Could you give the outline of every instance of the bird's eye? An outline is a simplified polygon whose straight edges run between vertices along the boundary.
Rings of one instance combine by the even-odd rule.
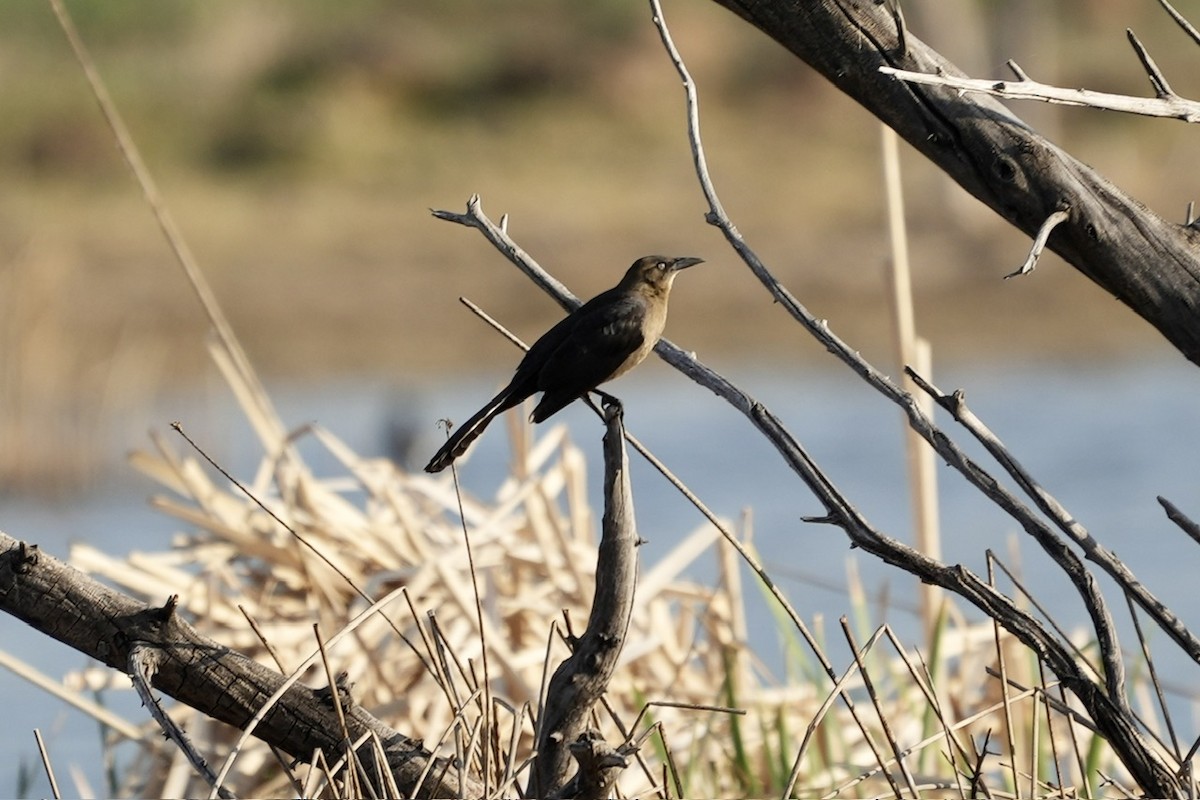
[[[658,261],[655,265],[657,269],[661,270],[665,270],[667,266],[666,262],[662,261]]]

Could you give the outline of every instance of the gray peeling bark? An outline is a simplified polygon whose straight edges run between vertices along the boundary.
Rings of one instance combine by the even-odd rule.
[[[157,609],[105,586],[64,563],[0,532],[0,609],[72,647],[124,673],[130,650],[135,644],[155,650],[157,667],[152,686],[208,716],[242,729],[286,678],[249,658],[197,633],[170,605]],[[293,685],[256,729],[255,736],[306,762],[318,748],[332,764],[344,750],[344,742],[335,710],[308,686]],[[352,741],[371,730],[378,734],[397,784],[407,796],[475,796],[480,787],[458,785],[457,771],[438,763],[423,785],[419,779],[431,755],[416,742],[391,729],[356,705],[346,715],[347,728]],[[376,774],[370,743],[357,751],[371,777]]]
[[[902,50],[897,24],[887,4],[873,0],[715,0],[783,45],[893,129],[964,188],[1032,238],[1050,214],[1066,208],[1070,216],[1051,233],[1047,246],[1154,326],[1189,360],[1200,365],[1200,230],[1164,220],[1091,169],[1038,134],[993,98],[944,88],[909,84],[877,72],[880,66],[930,73],[964,74],[951,63],[907,32]]]

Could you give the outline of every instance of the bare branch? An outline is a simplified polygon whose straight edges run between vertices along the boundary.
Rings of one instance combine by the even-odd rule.
[[[953,180],[1011,224],[1033,237],[1051,212],[1068,205],[1073,212],[1048,245],[1068,263],[1150,323],[1187,358],[1200,365],[1200,333],[1195,310],[1200,304],[1200,251],[1196,246],[1195,230],[1163,219],[1096,171],[1037,132],[994,97],[979,94],[997,85],[992,81],[967,83],[971,93],[954,89],[968,77],[942,55],[908,31],[904,56],[897,56],[895,23],[886,8],[875,2],[758,0],[713,0],[767,34],[880,119]],[[1175,117],[1200,118],[1200,107],[1195,102],[1172,110],[1154,98],[1141,102]],[[896,80],[879,72],[883,67],[937,86]]]
[[[711,209],[705,219],[722,230],[727,240],[776,301],[815,338],[870,385],[906,412],[910,426],[973,485],[1013,518],[1058,563],[1083,600],[1091,616],[1103,653],[1119,653],[1120,649],[1113,621],[1103,598],[1077,554],[1040,519],[972,459],[932,422],[909,392],[904,391],[832,332],[826,321],[815,319],[766,267],[742,237],[722,207],[708,172],[699,131],[700,127],[695,84],[671,38],[657,0],[650,0],[653,18],[673,64],[684,82],[689,136],[699,182]],[[865,538],[879,536],[830,482],[780,423],[772,417],[772,424],[763,431],[784,453],[799,452],[804,457],[790,464],[824,503],[831,521],[844,528],[854,542],[879,555],[857,538],[856,529]],[[1131,716],[1123,692],[1124,675],[1119,658],[1105,670],[1111,701]],[[758,413],[769,415],[765,408],[756,403]]]
[[[176,744],[193,767],[216,792],[219,797],[228,799],[235,797],[229,790],[218,784],[216,775],[203,757],[192,744],[186,733],[166,712],[151,691],[150,683],[158,668],[160,653],[141,642],[135,642],[130,649],[128,659],[128,673],[143,705],[162,729],[164,736]],[[173,609],[173,598],[167,605]]]
[[[1200,663],[1200,642],[1173,612],[1147,589],[1140,579],[1112,552],[1095,540],[1085,527],[1029,474],[991,430],[970,409],[961,390],[948,395],[911,369],[907,369],[915,383],[975,437],[1055,525],[1081,548],[1086,559],[1098,565],[1117,582],[1130,597],[1194,660]],[[1111,670],[1121,669],[1119,652],[1106,653],[1106,668]],[[1169,514],[1174,507],[1160,497]]]
[[[572,653],[556,670],[547,689],[545,708],[538,722],[536,750],[538,754],[527,795],[538,797],[557,796],[566,782],[572,746],[584,732],[592,707],[604,694],[622,651],[632,612],[637,576],[637,534],[627,456],[624,447],[623,411],[618,403],[605,405],[606,433],[604,437],[604,510],[596,573],[598,577],[587,628],[575,645]],[[583,750],[573,754],[582,767],[577,777],[595,788],[594,783],[615,780],[614,765],[606,761],[604,770],[587,760]]]
[[[1145,744],[1124,695],[1103,690],[1083,672],[1068,649],[1037,620],[962,565],[947,565],[931,558],[874,528],[838,489],[782,423],[766,406],[682,349],[663,338],[655,349],[661,357],[689,378],[726,400],[752,422],[827,509],[823,519],[843,528],[854,545],[924,581],[955,592],[994,619],[1034,651],[1084,705],[1099,730],[1149,793],[1173,796],[1180,794],[1176,777]],[[1075,564],[1068,575],[1084,597],[1099,593],[1088,572],[1060,539],[1024,505],[967,456],[920,411],[911,395],[903,392],[832,333],[826,323],[806,315],[806,326],[873,386],[900,405],[909,416],[910,424],[956,469],[1021,524],[1044,548]],[[478,229],[541,287],[559,284],[486,218],[473,196],[467,216],[435,211],[435,215]],[[1115,652],[1111,619],[1093,619],[1098,636],[1112,635],[1106,647]],[[560,295],[549,292],[565,308],[578,301],[568,291]],[[836,682],[836,672],[821,651],[816,651],[825,672]],[[771,582],[766,587],[794,615],[791,605]],[[1092,613],[1106,608],[1102,600],[1089,599],[1084,603]],[[785,298],[802,309],[778,282],[774,282]],[[843,694],[840,699],[855,713],[851,700]]]
[[[966,78],[944,74],[930,74],[899,69],[888,66],[879,66],[878,72],[910,83],[944,87],[966,92],[982,93],[1006,99],[1031,100],[1063,105],[1114,111],[1152,117],[1179,119],[1191,123],[1200,122],[1200,102],[1186,99],[1174,94],[1152,98],[1141,98],[1082,89],[1067,89],[1029,80],[1002,81]]]
[[[1158,99],[1171,99],[1180,97],[1170,88],[1165,76],[1150,55],[1148,51],[1131,29],[1126,28],[1127,37],[1149,78]]]

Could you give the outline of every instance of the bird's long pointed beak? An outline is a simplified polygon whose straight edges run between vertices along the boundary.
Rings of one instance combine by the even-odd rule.
[[[693,257],[684,257],[675,259],[672,263],[672,270],[677,271],[703,263],[704,263],[704,259]]]

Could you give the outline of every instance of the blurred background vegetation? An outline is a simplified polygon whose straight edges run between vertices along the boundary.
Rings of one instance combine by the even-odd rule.
[[[779,357],[822,365],[822,354],[771,305],[704,218],[684,131],[682,93],[641,2],[463,1],[184,0],[67,4],[176,217],[253,360],[268,376],[301,381],[376,375],[401,388],[484,366],[502,378],[515,354],[456,304],[465,293],[523,336],[534,337],[559,311],[474,234],[430,218],[429,207],[458,209],[477,191],[493,218],[508,212],[516,239],[581,296],[606,288],[632,259],[647,252],[695,254],[711,263],[681,286],[668,336],[712,360]],[[88,472],[85,455],[69,470],[62,456],[102,430],[113,413],[198,384],[210,372],[203,343],[205,322],[119,154],[46,3],[0,3],[0,490],[55,485]],[[876,122],[774,43],[707,0],[669,0],[665,12],[700,87],[705,142],[718,191],[739,228],[801,300],[869,356],[888,364],[883,268],[886,254]],[[1023,258],[1029,243],[910,153],[904,167],[921,331],[933,342],[935,358],[1115,358],[1168,349],[1151,330],[1057,259],[1044,259],[1033,277],[1001,281]],[[1125,27],[1135,29],[1181,94],[1200,96],[1197,52],[1154,3],[1131,0],[906,0],[910,29],[977,77],[1002,77],[1009,57],[1040,81],[1146,95],[1148,82],[1125,41]],[[1186,125],[1026,104],[1017,112],[1164,216],[1179,220],[1196,189],[1197,137]],[[1196,20],[1198,3],[1179,0],[1178,9]]]

